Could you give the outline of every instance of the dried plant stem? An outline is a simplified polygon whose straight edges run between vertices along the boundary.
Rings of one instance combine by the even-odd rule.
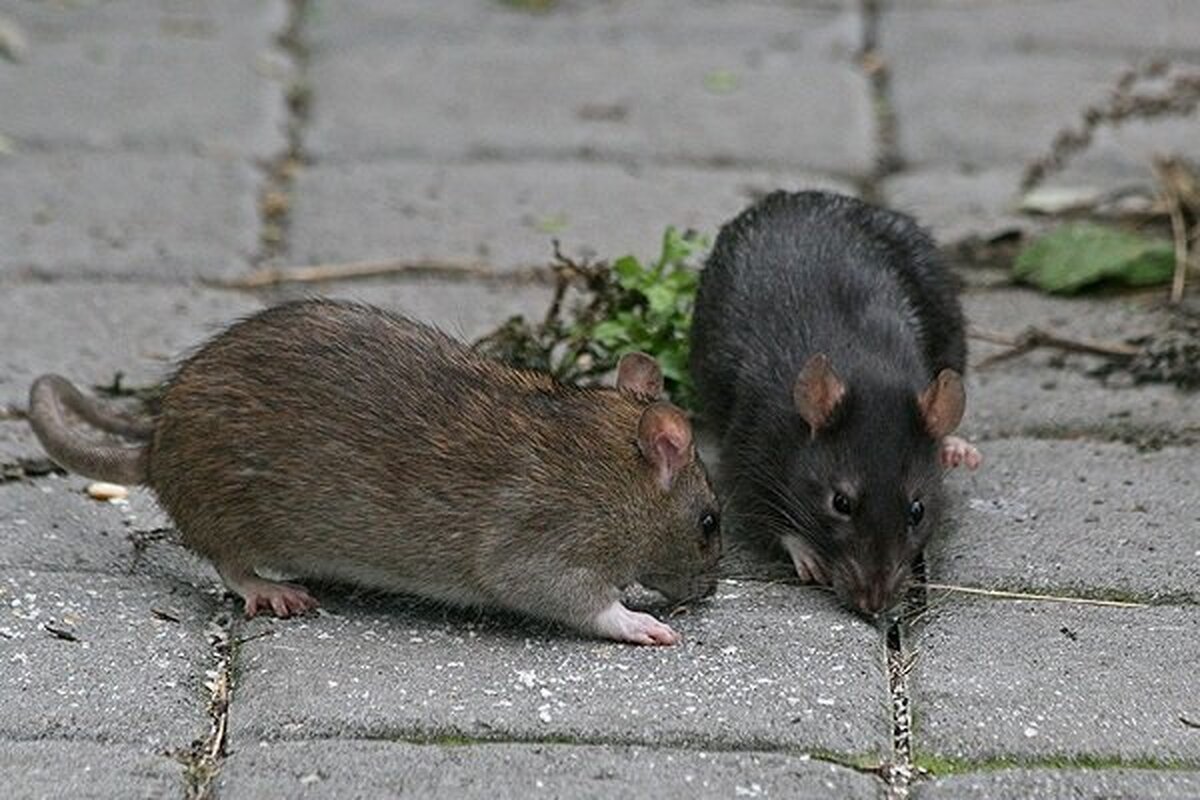
[[[502,278],[515,282],[537,281],[546,279],[548,269],[541,267],[527,267],[519,270],[500,273],[486,265],[433,260],[381,260],[263,268],[241,277],[211,282],[221,288],[240,289],[255,289],[289,283],[314,283],[402,274],[421,275],[456,279],[490,279]]]
[[[1158,182],[1161,200],[1170,218],[1174,244],[1175,264],[1170,299],[1172,305],[1181,302],[1185,289],[1187,275],[1192,259],[1192,241],[1200,236],[1200,179],[1194,167],[1181,158],[1160,156],[1153,159],[1152,165]]]
[[[1182,299],[1184,291],[1189,260],[1187,228],[1180,205],[1177,198],[1171,196],[1168,200],[1170,217],[1174,243],[1175,265],[1170,296],[1170,302],[1177,305]]]
[[[1002,361],[1024,354],[1040,347],[1049,347],[1072,352],[1079,352],[1115,358],[1134,358],[1140,351],[1138,347],[1118,342],[1107,342],[1082,338],[1078,339],[1063,337],[1035,327],[1028,328],[1020,334],[1013,336],[971,327],[968,331],[969,337],[1010,348],[985,359],[976,365],[976,369],[983,369]]]
[[[971,587],[934,583],[927,583],[922,585],[927,589],[1007,599],[1065,603],[1070,604],[1123,608],[1145,608],[1150,606],[1143,603],[1075,597],[1071,596],[1051,595],[999,590],[992,590],[975,587]]]

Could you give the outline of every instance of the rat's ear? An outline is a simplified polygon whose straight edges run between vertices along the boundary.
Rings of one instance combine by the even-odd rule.
[[[659,401],[654,403],[645,409],[639,421],[637,442],[640,452],[654,469],[659,484],[665,491],[669,490],[678,472],[692,462],[695,457],[691,425],[682,411],[669,403]]]
[[[642,352],[630,352],[620,358],[617,369],[617,387],[619,391],[651,398],[658,398],[664,392],[664,380],[660,366],[654,358]]]
[[[809,426],[814,437],[820,429],[827,425],[834,411],[845,395],[846,389],[844,384],[833,369],[827,356],[823,354],[815,354],[809,358],[797,378],[793,388],[793,399],[797,410]]]
[[[929,385],[918,397],[918,405],[927,431],[936,439],[940,439],[954,431],[961,421],[965,408],[965,392],[960,374],[953,369],[943,369]]]

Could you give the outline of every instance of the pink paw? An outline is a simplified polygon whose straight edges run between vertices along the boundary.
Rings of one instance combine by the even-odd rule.
[[[801,582],[822,585],[827,585],[828,581],[819,562],[802,539],[796,536],[783,536],[782,544],[791,557],[798,576]]]
[[[272,611],[276,617],[285,618],[315,609],[318,605],[317,601],[310,595],[304,587],[295,584],[260,581],[245,594],[245,617],[251,618],[261,611]]]
[[[670,627],[648,614],[629,610],[617,600],[594,618],[594,626],[596,631],[603,636],[619,641],[643,645],[672,645],[680,642],[680,636]]]
[[[979,467],[982,462],[982,456],[978,449],[964,439],[956,436],[947,436],[942,439],[940,451],[941,464],[946,468],[954,468],[961,465],[973,470]]]

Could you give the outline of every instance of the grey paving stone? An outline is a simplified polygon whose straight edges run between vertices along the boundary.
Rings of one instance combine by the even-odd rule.
[[[1164,56],[1196,54],[1200,25],[1187,0],[1145,0],[1133,7],[1122,0],[1030,0],[1015,4],[1007,0],[907,0],[902,4],[893,4],[885,10],[885,21],[896,25],[911,24],[906,13],[919,10],[919,19],[930,36],[938,34],[966,43],[1022,52],[1046,51],[1096,53],[1133,58],[1154,51]]]
[[[784,172],[651,168],[634,171],[613,165],[548,163],[443,165],[402,161],[318,166],[303,173],[297,182],[291,236],[292,261],[299,263],[397,258],[486,264],[500,270],[550,263],[553,239],[559,238],[567,255],[594,253],[606,258],[632,253],[646,259],[658,256],[664,227],[691,228],[711,236],[758,195],[778,188],[848,188],[829,179]]]
[[[203,628],[215,609],[212,597],[162,581],[97,574],[6,568],[0,571],[0,602],[6,608],[0,620],[0,651],[5,664],[5,680],[0,695],[6,713],[0,718],[0,739],[34,740],[46,738],[130,743],[157,749],[178,748],[205,734],[208,730],[203,675],[211,665]],[[73,632],[78,641],[58,639],[43,628],[45,622]],[[152,609],[166,610],[181,621],[175,623],[154,616]]]
[[[1200,795],[1200,771],[1179,771],[1120,769],[1023,769],[1015,768],[940,778],[917,786],[911,796],[916,800],[957,800],[961,798],[976,798],[980,800],[1024,800],[1034,797],[1044,800],[1115,800],[1119,798],[1155,798],[1161,800],[1190,800]]]
[[[1015,287],[970,291],[963,295],[964,310],[970,323],[979,328],[1016,336],[1031,325],[1065,337],[1121,341],[1146,335],[1160,329],[1165,320],[1161,308],[1154,308],[1162,297],[1145,294],[1109,297],[1054,297],[1031,288]],[[1000,352],[1004,347],[973,339],[970,343],[974,355],[981,358]]]
[[[1045,348],[981,369],[968,369],[968,406],[963,428],[972,435],[987,438],[1028,435],[1067,438],[1082,436],[1127,440],[1153,445],[1195,439],[1200,433],[1200,407],[1195,394],[1164,384],[1133,385],[1127,375],[1117,373],[1102,379],[1091,374],[1106,363],[1102,357],[1072,354]],[[1153,333],[1165,324],[1161,313],[1134,299],[1055,299],[1027,289],[992,289],[965,293],[964,306],[968,321],[977,328],[1015,337],[1031,326],[1065,337],[1119,342]],[[974,339],[969,342],[972,365],[1003,351],[1003,347]]]
[[[571,797],[576,798],[643,797],[669,798],[722,797],[881,798],[882,784],[872,777],[839,766],[781,754],[714,752],[633,747],[503,744],[471,745],[417,745],[400,742],[324,740],[317,742],[243,743],[223,765],[219,786],[223,797],[362,797],[375,796],[475,798]]]
[[[920,652],[910,684],[914,722],[914,745],[919,755],[974,761],[1003,759],[1048,760],[1072,758],[1178,760],[1200,765],[1200,738],[1179,717],[1195,719],[1200,710],[1200,681],[1194,668],[1200,657],[1200,607],[1106,608],[1008,601],[946,601],[930,612],[916,645]]]
[[[646,649],[587,639],[534,622],[418,608],[405,598],[369,604],[318,593],[334,615],[275,624],[274,636],[247,641],[239,651],[239,710],[230,723],[235,741],[341,737],[387,738],[436,735],[613,743],[797,749],[877,757],[890,743],[881,644],[875,630],[838,607],[830,595],[786,586],[723,582],[713,603],[674,620],[685,642],[673,648]],[[244,636],[269,623],[256,621]]]
[[[27,422],[19,419],[0,420],[0,478],[18,478],[28,473],[41,474],[53,469],[53,464],[41,448]]]
[[[85,488],[90,481],[84,478],[53,475],[33,481],[11,481],[0,485],[0,569],[19,568],[125,573],[133,567],[136,555],[133,531],[148,531],[166,525],[166,519],[148,490],[134,490],[126,501],[96,501],[86,495]]]
[[[1002,165],[1031,160],[1047,151],[1056,131],[1066,125],[1075,126],[1085,106],[1103,100],[1122,71],[1133,61],[1162,56],[1172,46],[1196,57],[1194,16],[1171,0],[1160,0],[1135,7],[1111,0],[1076,0],[1072,2],[991,3],[921,8],[906,4],[887,13],[883,26],[883,50],[892,70],[891,95],[899,117],[901,150],[910,162],[921,165]],[[1194,124],[1184,119],[1126,126],[1114,132],[1105,131],[1079,163],[1088,167],[1076,173],[1070,183],[1089,178],[1104,182],[1146,175],[1146,162],[1152,152],[1176,150],[1195,156]]]
[[[116,372],[124,373],[123,386],[146,385],[166,375],[175,359],[236,318],[260,307],[259,302],[247,295],[190,288],[117,284],[0,284],[0,368],[0,405],[25,408],[30,384],[39,373],[58,372],[86,389],[94,385],[110,385]]]
[[[935,167],[928,169],[904,172],[883,182],[882,189],[889,206],[914,216],[922,225],[930,230],[940,244],[950,244],[973,235],[986,238],[1012,230],[1025,232],[1038,228],[1036,219],[1015,213],[1020,170],[1012,167],[998,167],[975,172],[964,172],[951,167]]]
[[[219,583],[215,570],[205,560],[183,547],[176,530],[149,490],[135,487],[127,500],[103,502],[90,499],[84,490],[91,481],[75,476],[49,475],[33,481],[10,481],[0,485],[0,569],[17,568],[52,571],[95,572],[155,579],[192,586],[198,592],[211,592]]]
[[[514,315],[524,315],[526,319],[539,321],[544,318],[552,298],[552,288],[544,285],[510,285],[454,281],[432,278],[400,280],[361,280],[315,286],[292,285],[282,287],[265,295],[270,303],[316,296],[325,296],[364,302],[392,310],[434,325],[466,342],[491,332]]]
[[[639,4],[614,4],[587,14],[508,15],[460,16],[462,11],[430,11],[415,18],[402,12],[366,14],[361,20],[335,24],[333,38],[327,46],[317,25],[309,74],[316,99],[307,143],[318,158],[405,157],[585,157],[791,165],[845,174],[863,174],[871,168],[873,125],[868,86],[853,60],[859,42],[856,14],[779,9],[752,16],[730,7],[710,7],[680,26],[679,15],[632,10]]]
[[[284,84],[288,76],[288,63],[273,41],[287,20],[284,0],[219,0],[202,4],[169,1],[151,6],[131,0],[101,3],[9,4],[13,22],[21,26],[29,40],[27,54],[20,64],[0,63],[0,95],[5,98],[0,132],[17,142],[18,148],[187,149],[195,148],[265,157],[285,148]],[[110,197],[122,194],[109,186]]]
[[[0,257],[0,277],[34,275],[47,276],[132,277],[176,282],[232,276],[245,269],[258,244],[257,192],[259,179],[251,164],[227,158],[200,157],[192,154],[74,153],[22,153],[0,161],[0,196],[6,197],[6,212],[0,219],[0,237],[7,243]]]
[[[946,480],[955,504],[945,536],[935,541],[930,551],[930,579],[943,582],[1097,594],[1186,595],[1200,602],[1200,461],[1194,448],[1169,448],[1144,454],[1126,445],[1077,441],[1041,441],[1018,439],[986,443],[984,466],[975,473],[959,473]]]
[[[1064,368],[1042,367],[1031,364],[1012,364],[973,374],[967,380],[968,408],[962,429],[976,438],[1028,436],[1068,439],[1087,437],[1125,441],[1149,447],[1173,443],[1194,443],[1200,433],[1200,412],[1195,395],[1166,385],[1112,388],[1084,374],[1085,365],[1071,360]]]
[[[523,38],[538,43],[549,39],[653,42],[665,47],[684,42],[754,42],[779,47],[802,40],[819,43],[822,51],[834,55],[856,47],[859,21],[857,0],[746,0],[732,7],[721,0],[661,0],[655,3],[596,3],[585,0],[560,0],[549,13],[526,13],[514,5],[486,0],[431,4],[416,0],[361,0],[351,6],[339,7],[336,13],[328,13],[320,6],[309,10],[305,27],[319,49],[338,49],[365,43],[424,40],[456,45],[485,35],[504,39]]]
[[[79,798],[162,798],[180,795],[183,788],[182,765],[170,756],[151,748],[64,740],[20,741],[0,741],[0,771],[5,775],[5,796],[13,800],[28,800],[64,797]]]

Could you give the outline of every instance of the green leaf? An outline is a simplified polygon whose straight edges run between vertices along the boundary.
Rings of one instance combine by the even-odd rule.
[[[633,255],[625,255],[613,261],[612,270],[617,275],[619,285],[626,289],[637,289],[642,285],[645,271],[639,261]]]
[[[591,337],[607,348],[613,348],[626,341],[626,327],[623,323],[616,320],[607,320],[598,324],[591,332]]]
[[[644,291],[650,312],[655,315],[666,315],[674,309],[678,295],[671,287],[659,283],[647,287]]]
[[[1079,223],[1061,227],[1037,239],[1019,254],[1014,264],[1014,275],[1017,279],[1034,285],[1048,292],[1070,294],[1103,281],[1113,281],[1132,286],[1150,285],[1170,280],[1174,270],[1174,253],[1172,245],[1165,241],[1089,223]]]

